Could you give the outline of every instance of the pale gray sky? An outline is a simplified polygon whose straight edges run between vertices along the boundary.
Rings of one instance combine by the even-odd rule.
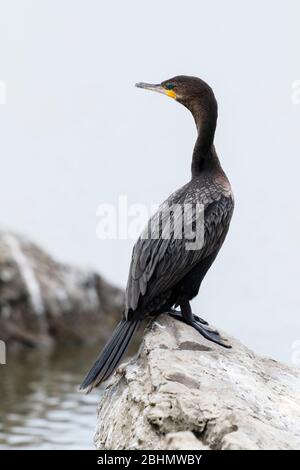
[[[0,225],[29,235],[60,259],[95,267],[115,283],[125,286],[133,241],[99,241],[96,237],[96,209],[100,203],[115,203],[120,194],[127,195],[130,203],[158,203],[189,179],[191,154],[196,134],[192,117],[177,102],[133,88],[136,81],[158,82],[178,74],[197,75],[211,83],[219,103],[219,118],[216,139],[217,151],[235,192],[236,208],[229,235],[220,255],[204,282],[201,293],[193,303],[195,311],[258,351],[291,362],[293,341],[300,340],[299,290],[300,260],[299,242],[300,234],[299,188],[300,152],[300,104],[292,104],[292,83],[300,78],[299,48],[300,38],[299,21],[300,9],[298,1],[180,1],[52,0],[0,0],[0,77],[7,85],[7,105],[0,105],[1,148]]]

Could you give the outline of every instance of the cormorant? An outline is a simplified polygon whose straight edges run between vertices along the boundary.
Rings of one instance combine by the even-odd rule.
[[[189,301],[197,295],[203,279],[216,257],[227,234],[234,207],[234,200],[230,184],[220,164],[214,145],[214,137],[217,120],[217,102],[210,86],[199,78],[186,76],[178,76],[154,85],[138,82],[137,87],[162,93],[174,99],[189,109],[195,119],[198,135],[192,156],[191,173],[191,180],[181,188],[169,196],[155,215],[151,217],[146,230],[152,229],[152,223],[159,220],[159,235],[146,238],[144,232],[134,245],[125,297],[125,307],[123,317],[80,387],[89,391],[108,378],[117,367],[129,344],[131,339],[139,324],[145,317],[152,316],[165,312],[192,326],[207,339],[226,347],[231,347],[216,331],[207,327],[208,323],[192,313]],[[186,249],[187,238],[183,232],[181,237],[175,237],[175,227],[181,214],[176,211],[172,212],[173,230],[167,238],[163,236],[162,220],[164,217],[162,207],[182,207],[193,204],[190,226],[194,227],[202,206],[203,222],[203,243],[196,249]],[[180,305],[180,312],[174,309]]]

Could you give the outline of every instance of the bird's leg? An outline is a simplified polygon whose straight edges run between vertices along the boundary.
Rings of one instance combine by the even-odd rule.
[[[182,313],[180,311],[170,308],[167,313],[175,318],[180,317],[182,317]],[[204,325],[208,325],[208,322],[197,315],[195,314],[193,314],[193,317],[194,321],[198,322]]]
[[[227,340],[222,339],[218,331],[207,328],[203,325],[196,321],[195,321],[193,313],[192,313],[190,304],[188,300],[183,300],[185,301],[180,302],[181,316],[175,316],[176,319],[190,325],[194,328],[204,337],[208,340],[227,348],[232,348],[229,344],[225,342]]]

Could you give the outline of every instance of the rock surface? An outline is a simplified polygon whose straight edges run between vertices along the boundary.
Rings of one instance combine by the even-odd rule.
[[[233,349],[226,350],[202,338],[194,329],[163,314],[149,326],[138,356],[126,365],[119,368],[107,386],[99,406],[95,444],[98,449],[260,449],[300,449],[300,372],[270,359],[258,356],[233,338],[228,337]]]
[[[90,270],[76,268],[55,261],[43,250],[26,238],[7,232],[0,232],[0,339],[5,341],[8,348],[17,349],[23,346],[35,347],[40,346],[50,346],[56,340],[84,342],[92,342],[98,339],[106,339],[114,324],[120,317],[123,305],[123,292],[105,281],[99,274]]]

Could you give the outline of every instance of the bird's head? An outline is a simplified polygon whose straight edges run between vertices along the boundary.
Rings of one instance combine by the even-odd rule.
[[[188,76],[176,76],[176,77],[166,80],[159,84],[137,83],[136,87],[158,92],[166,95],[174,99],[182,104],[190,110],[194,114],[197,109],[197,113],[201,112],[201,108],[208,109],[216,106],[216,101],[211,87],[205,82],[199,78]]]

